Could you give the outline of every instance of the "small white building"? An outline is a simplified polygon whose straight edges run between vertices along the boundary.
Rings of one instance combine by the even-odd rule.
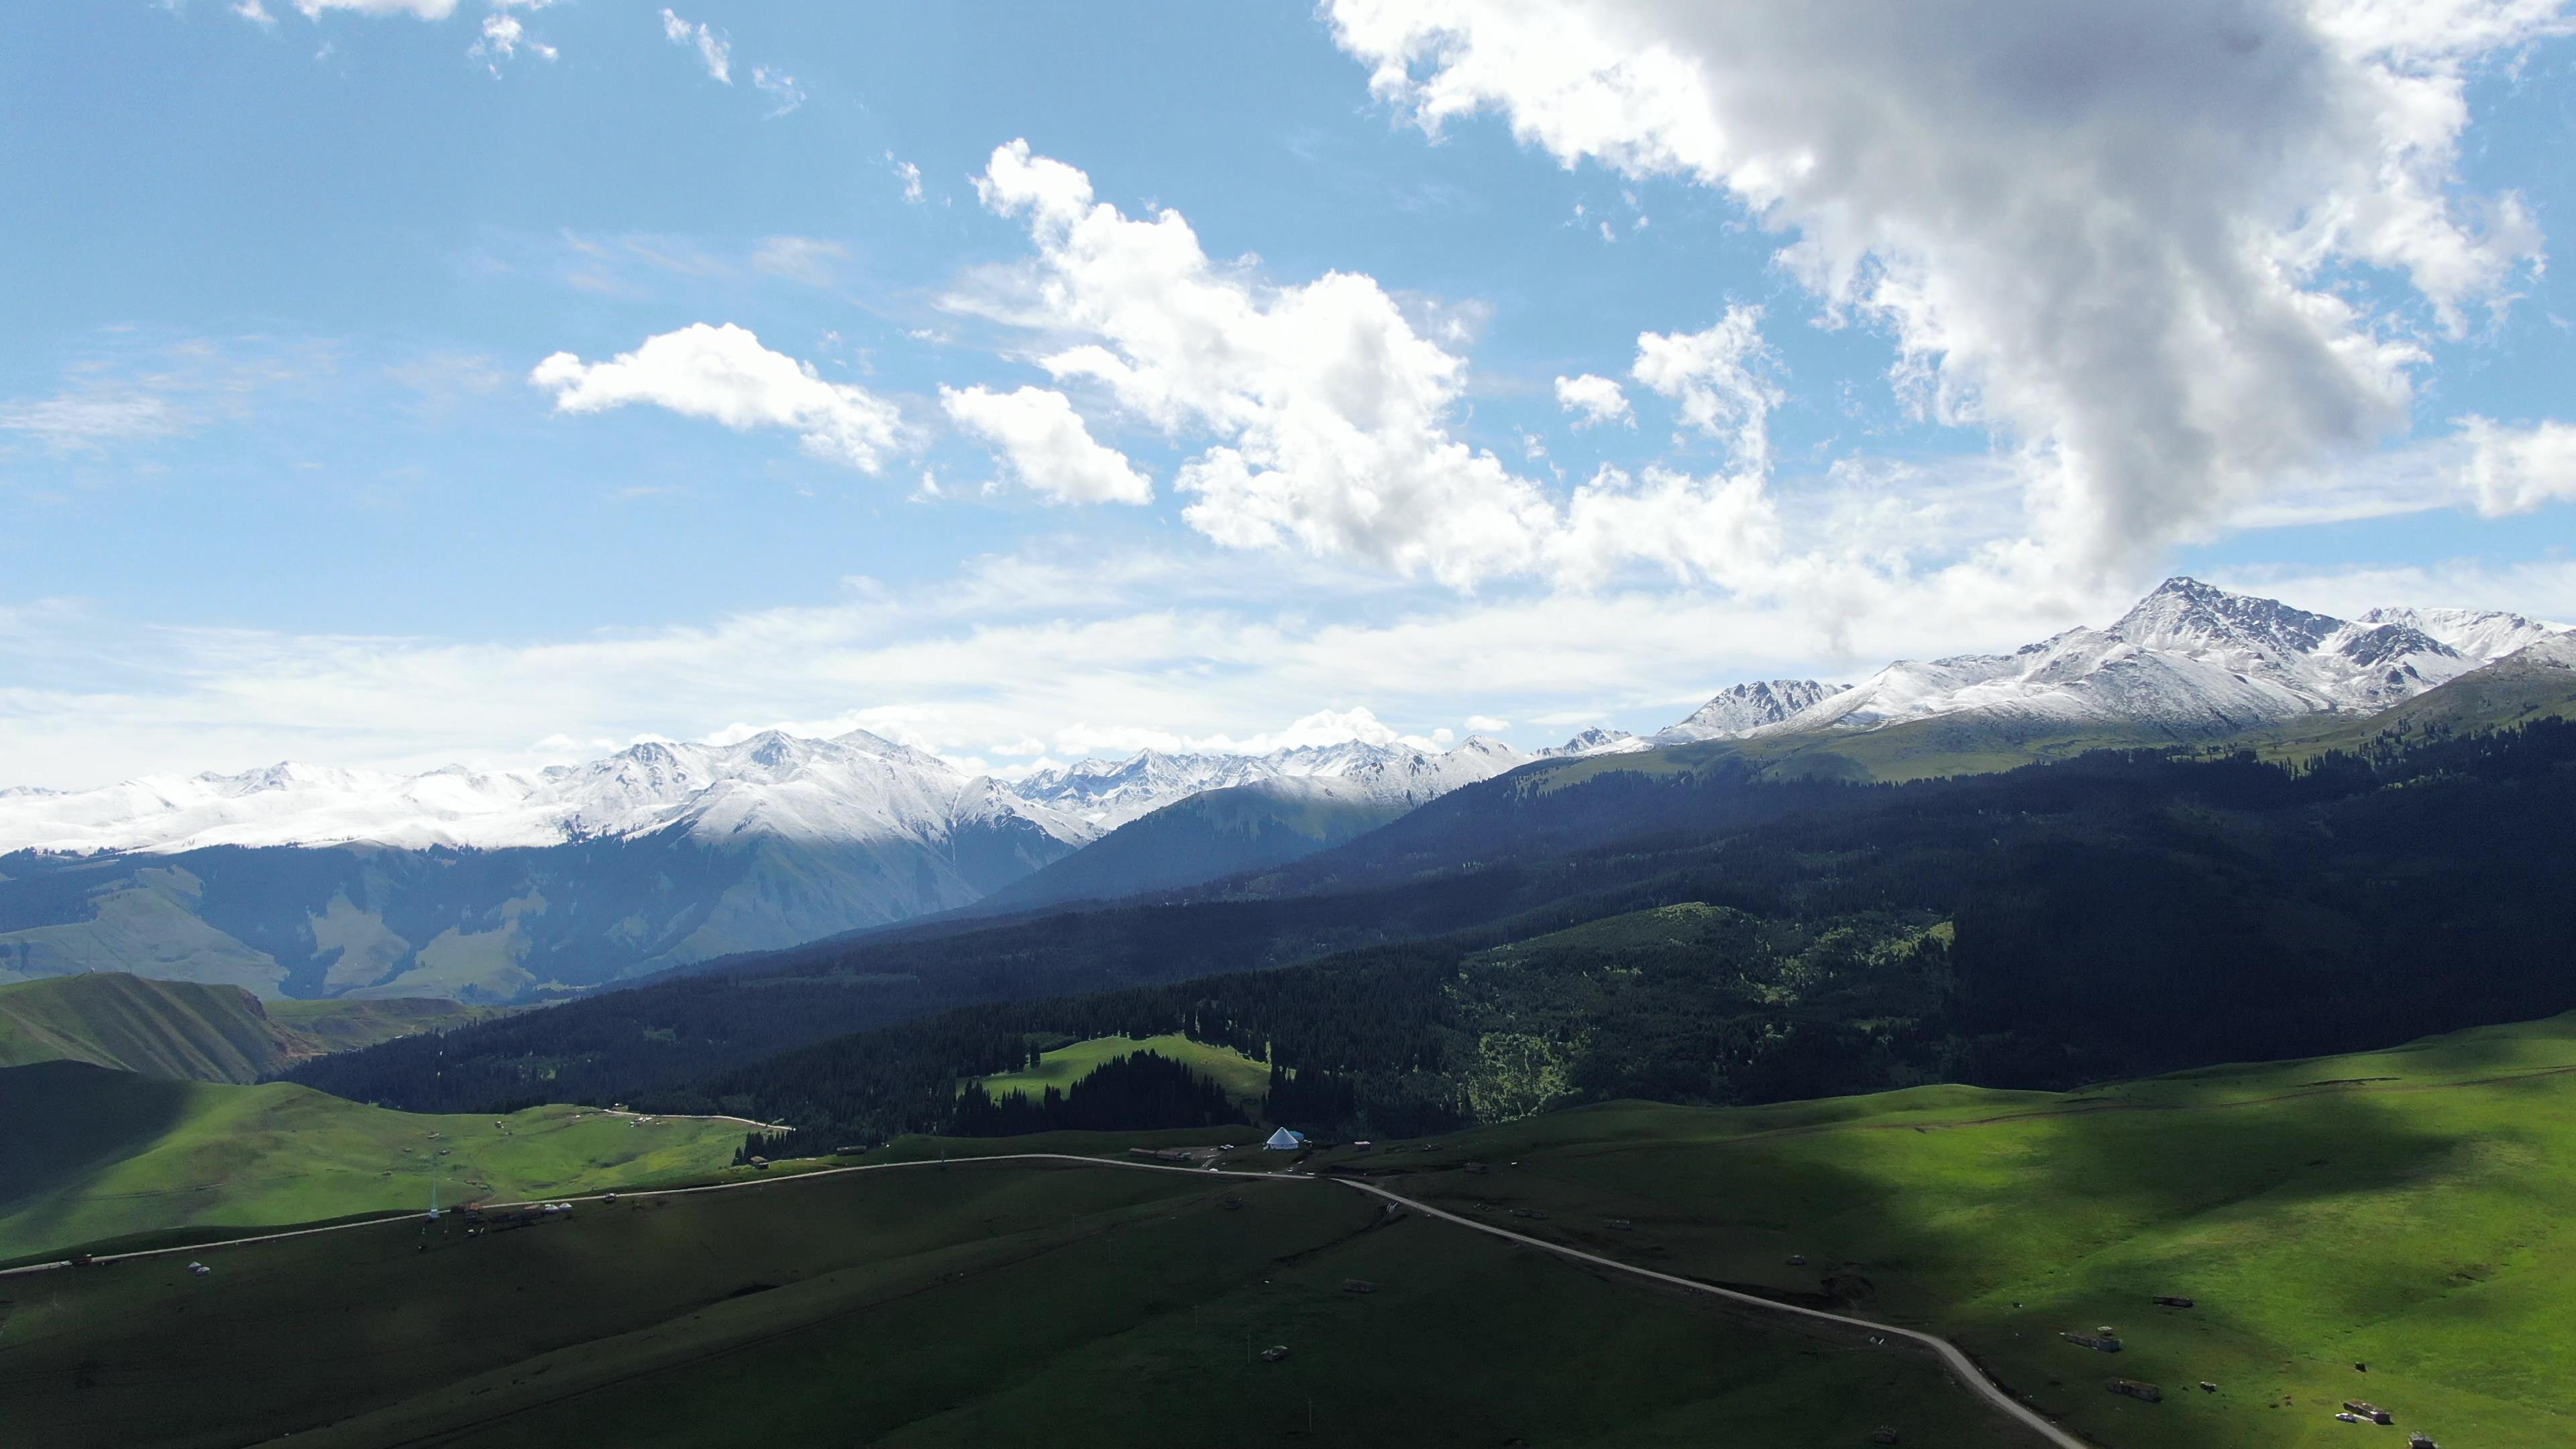
[[[1265,1142],[1265,1148],[1272,1150],[1295,1150],[1304,1146],[1305,1139],[1303,1134],[1282,1127],[1276,1130]]]

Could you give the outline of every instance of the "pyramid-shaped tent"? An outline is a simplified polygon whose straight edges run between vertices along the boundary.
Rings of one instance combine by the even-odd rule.
[[[1282,1127],[1275,1130],[1264,1145],[1271,1150],[1295,1150],[1304,1144],[1304,1135]]]

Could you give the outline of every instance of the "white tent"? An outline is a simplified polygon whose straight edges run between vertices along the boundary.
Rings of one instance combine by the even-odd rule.
[[[1265,1147],[1274,1150],[1295,1150],[1304,1144],[1304,1135],[1282,1127],[1276,1130],[1266,1141]]]

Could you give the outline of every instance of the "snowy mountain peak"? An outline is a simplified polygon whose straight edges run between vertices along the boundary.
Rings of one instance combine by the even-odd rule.
[[[2277,601],[2232,593],[2187,577],[2167,579],[2105,632],[2142,648],[2181,653],[2236,652],[2276,658],[2310,653],[2345,621],[2298,609]]]
[[[1547,758],[1569,758],[1643,751],[1653,747],[1650,742],[1625,731],[1592,727],[1579,732],[1560,745],[1540,751],[1540,756]]]
[[[2548,626],[2514,615],[2467,610],[2374,610],[2351,622],[2181,577],[2168,580],[2106,629],[2075,628],[2003,656],[1969,656],[1889,665],[1847,693],[1828,698],[1760,733],[1869,728],[1936,716],[1980,715],[2019,730],[2146,726],[2178,737],[2206,737],[2314,712],[2383,709],[2555,633]]]
[[[2373,608],[2359,616],[2358,624],[2401,626],[2434,639],[2466,659],[2494,660],[2545,640],[2564,637],[2564,632],[2553,626],[2512,612],[2453,608]]]
[[[1453,788],[1498,774],[1526,762],[1528,757],[1492,738],[1475,736],[1444,752],[1360,739],[1289,747],[1262,754],[1172,754],[1148,749],[1117,761],[1087,759],[1031,775],[1012,787],[1020,798],[1078,819],[1091,829],[1104,832],[1201,791],[1286,779],[1343,780],[1351,783],[1337,793],[1422,802]]]
[[[1685,743],[1693,740],[1739,738],[1781,722],[1850,687],[1811,680],[1776,679],[1739,683],[1722,690],[1687,718],[1657,733],[1653,739],[1660,744]]]

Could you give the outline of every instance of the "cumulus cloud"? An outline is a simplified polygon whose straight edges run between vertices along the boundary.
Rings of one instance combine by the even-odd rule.
[[[1415,332],[1394,300],[1369,277],[1335,271],[1302,286],[1266,287],[1211,262],[1179,212],[1134,220],[1096,199],[1084,173],[1015,141],[996,150],[976,188],[992,211],[1026,220],[1040,255],[1026,307],[1051,331],[1088,339],[1040,359],[1058,378],[1087,378],[1106,386],[1122,404],[1166,429],[1211,434],[1217,443],[1182,465],[1174,486],[1197,499],[1183,513],[1189,524],[1222,544],[1250,549],[1297,543],[1316,553],[1353,553],[1405,571],[1425,569],[1452,584],[1529,567],[1552,510],[1533,486],[1448,434],[1443,420],[1463,381],[1462,361]]]
[[[1555,396],[1562,410],[1576,415],[1576,428],[1616,422],[1634,426],[1633,412],[1624,392],[1615,380],[1586,372],[1575,377],[1559,376],[1554,379]]]
[[[1152,484],[1118,451],[1096,442],[1064,393],[1025,386],[1005,395],[977,386],[962,390],[941,388],[942,406],[952,420],[996,446],[1023,483],[1057,502],[1145,502],[1152,498]]]
[[[1055,377],[1098,383],[1124,408],[1171,433],[1207,442],[1174,476],[1188,524],[1222,545],[1250,550],[1297,546],[1316,556],[1348,556],[1464,588],[1487,576],[1557,572],[1590,583],[1607,577],[1622,562],[1645,557],[1690,568],[1740,554],[1738,539],[1631,538],[1625,525],[1731,527],[1761,512],[1759,479],[1607,478],[1561,506],[1536,484],[1451,434],[1449,416],[1465,386],[1465,361],[1419,331],[1374,278],[1337,270],[1305,284],[1273,285],[1212,261],[1178,211],[1137,220],[1096,199],[1085,173],[1015,142],[996,149],[976,188],[990,210],[1027,221],[1038,256],[1007,295],[950,299],[1062,340],[1037,360]]]
[[[717,422],[736,431],[775,427],[795,431],[806,453],[873,474],[902,442],[901,416],[892,404],[855,385],[824,381],[812,365],[762,347],[754,333],[733,324],[714,326],[701,323],[646,339],[635,351],[590,364],[568,351],[547,356],[529,375],[530,383],[553,394],[557,411],[588,414],[641,402]]]
[[[664,34],[671,43],[694,48],[711,79],[726,85],[732,84],[729,43],[716,35],[705,22],[689,22],[667,7],[660,11]]]
[[[1633,379],[1661,395],[1678,400],[1681,420],[1711,437],[1728,441],[1740,466],[1761,470],[1769,465],[1767,417],[1783,396],[1767,375],[1777,364],[1759,331],[1761,308],[1733,305],[1716,326],[1691,334],[1640,334]]]
[[[2458,196],[2466,81],[2480,61],[2567,26],[2555,1],[2187,0],[2133,7],[1943,0],[1888,7],[1860,26],[1835,7],[1710,5],[1684,0],[1574,0],[1543,6],[1484,0],[1327,0],[1338,42],[1372,68],[1372,89],[1428,130],[1489,110],[1567,165],[1593,161],[1629,177],[1678,176],[1728,193],[1784,240],[1779,261],[1821,299],[1828,324],[1858,318],[1894,338],[1896,381],[1928,416],[1993,430],[2021,466],[2038,536],[2050,550],[2093,570],[2137,566],[2167,542],[2205,530],[2283,474],[2370,448],[2407,425],[2421,329],[2459,331],[2470,307],[2499,304],[2540,258],[2540,232],[2517,196]]]
[[[2480,512],[2491,516],[2527,512],[2548,503],[2576,500],[2576,426],[2555,422],[2519,429],[2501,426],[2488,419],[2474,416],[2460,420],[2460,434],[2468,452],[2461,478]]]

